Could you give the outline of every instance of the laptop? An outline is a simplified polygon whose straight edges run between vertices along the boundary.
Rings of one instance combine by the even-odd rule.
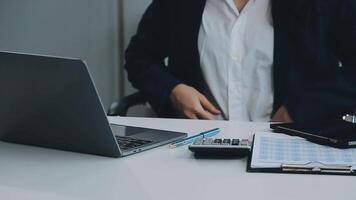
[[[136,127],[132,127],[109,124],[107,117],[86,65],[83,60],[8,52],[0,52],[0,89],[1,93],[0,104],[0,140],[7,142],[38,146],[42,147],[110,157],[119,157],[126,156],[167,144],[187,136],[186,133],[158,130]]]

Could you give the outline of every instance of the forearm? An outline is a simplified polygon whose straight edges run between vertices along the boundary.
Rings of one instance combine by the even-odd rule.
[[[169,56],[169,52],[168,48],[169,44],[169,14],[170,10],[169,1],[165,0],[154,0],[146,11],[141,20],[137,32],[130,42],[125,54],[126,61],[125,68],[127,71],[129,80],[135,88],[139,89],[147,97],[151,104],[158,113],[160,113],[160,109],[165,110],[169,103],[169,94],[174,87],[180,83],[169,71],[167,67],[164,63],[165,58]]]

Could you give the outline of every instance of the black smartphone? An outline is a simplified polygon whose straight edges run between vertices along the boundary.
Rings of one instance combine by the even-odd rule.
[[[270,128],[274,130],[274,132],[278,132],[294,136],[302,137],[312,142],[324,145],[326,145],[338,148],[356,148],[356,123],[345,120],[345,117],[341,116],[336,119],[328,121],[321,122],[303,123],[293,123],[271,124]]]

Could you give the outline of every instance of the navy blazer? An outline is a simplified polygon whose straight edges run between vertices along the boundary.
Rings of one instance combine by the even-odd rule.
[[[274,112],[282,105],[286,106],[292,118],[298,122],[317,120],[323,120],[345,114],[355,112],[356,102],[356,0],[272,0],[272,12],[275,31],[274,60],[273,68],[274,78]],[[206,84],[201,71],[197,44],[199,31],[206,0],[153,0],[140,22],[137,33],[132,39],[126,51],[126,68],[130,82],[137,88],[146,95],[150,103],[160,117],[175,117],[169,97],[172,90],[178,83],[184,83],[193,87],[200,91],[205,91]]]

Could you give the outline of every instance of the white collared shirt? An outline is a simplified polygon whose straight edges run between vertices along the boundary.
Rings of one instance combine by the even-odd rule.
[[[235,4],[234,0],[207,0],[203,15],[202,22],[199,34],[198,46],[199,50],[202,70],[205,80],[210,91],[208,93],[212,95],[213,101],[217,103],[223,114],[222,119],[248,121],[269,121],[272,110],[273,104],[272,68],[273,62],[274,38],[274,31],[272,23],[270,0],[250,0],[240,14]]]

